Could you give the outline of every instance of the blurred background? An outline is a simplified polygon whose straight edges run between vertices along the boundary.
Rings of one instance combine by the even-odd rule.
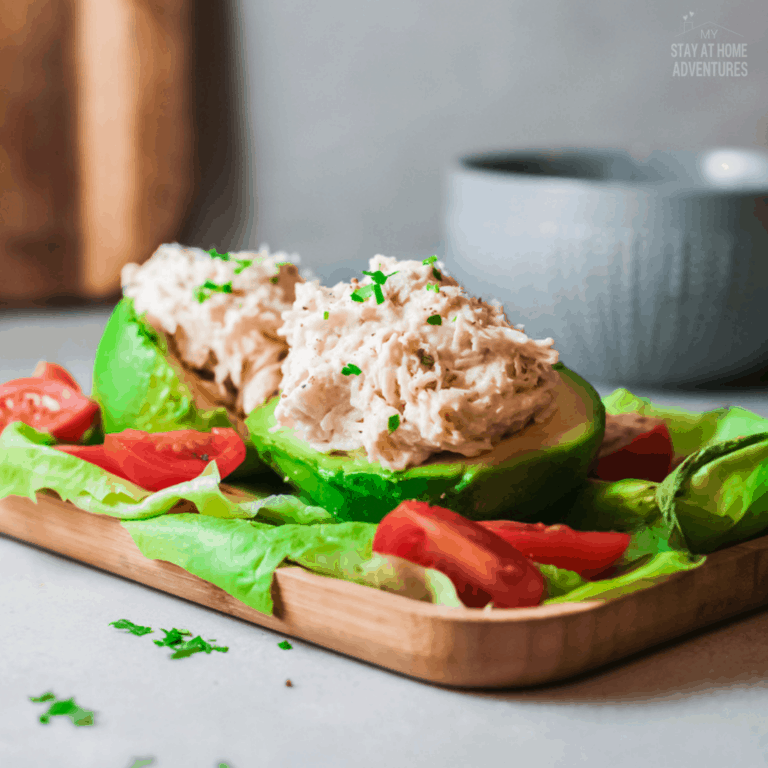
[[[650,1],[596,0],[592,2],[497,0],[391,0],[387,2],[283,0],[13,0],[0,10],[0,308],[115,302],[119,292],[119,271],[126,262],[145,260],[160,243],[170,241],[229,250],[266,245],[299,255],[324,280],[345,279],[374,253],[416,258],[442,252],[445,175],[457,157],[476,152],[534,147],[593,147],[623,149],[641,161],[656,149],[697,149],[720,145],[755,148],[768,147],[768,20],[764,0]],[[674,77],[671,47],[691,24],[709,24],[748,44],[747,77]]]

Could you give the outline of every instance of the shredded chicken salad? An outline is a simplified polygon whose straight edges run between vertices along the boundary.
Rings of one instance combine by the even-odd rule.
[[[136,314],[146,313],[150,323],[171,337],[183,362],[204,375],[212,375],[223,401],[236,393],[237,407],[246,414],[278,392],[281,381],[281,363],[287,352],[287,342],[276,333],[282,324],[281,313],[293,306],[296,286],[302,282],[296,266],[288,261],[284,252],[270,255],[268,251],[221,254],[166,243],[160,247],[144,265],[128,264],[122,270],[123,294],[133,300]]]
[[[364,449],[369,459],[395,471],[420,464],[439,452],[450,451],[469,457],[488,451],[498,442],[532,422],[546,418],[554,408],[554,387],[560,378],[552,367],[559,358],[552,339],[534,340],[509,323],[501,307],[468,296],[434,257],[421,262],[374,256],[366,279],[327,288],[316,282],[297,284],[294,307],[284,312],[281,333],[290,349],[282,364],[282,395],[274,413],[279,426],[291,428],[315,449],[324,452]]]

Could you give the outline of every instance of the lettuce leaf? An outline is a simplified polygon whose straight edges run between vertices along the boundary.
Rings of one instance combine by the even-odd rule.
[[[189,502],[202,515],[224,518],[260,518],[275,523],[290,523],[329,522],[334,519],[323,509],[306,505],[296,497],[270,495],[250,501],[234,500],[223,493],[220,487],[220,478],[215,461],[211,461],[198,477],[157,492],[148,491],[82,459],[54,449],[54,439],[21,422],[14,422],[6,427],[0,436],[0,499],[13,494],[36,501],[36,493],[45,490],[54,491],[65,501],[70,501],[79,508],[95,514],[103,514],[125,520],[153,518],[169,512],[180,502]]]
[[[670,550],[638,559],[628,565],[618,574],[606,579],[585,583],[561,595],[545,600],[543,604],[551,604],[595,599],[606,600],[623,596],[660,583],[668,579],[672,575],[699,567],[704,563],[706,558],[693,556],[685,551]]]
[[[768,431],[737,439],[711,444],[687,458],[658,486],[656,498],[666,521],[679,530],[691,552],[707,553],[725,545],[744,541],[768,530]]]
[[[549,564],[536,563],[536,567],[540,570],[545,580],[545,588],[547,597],[543,602],[544,605],[551,600],[565,595],[584,585],[589,583],[581,576],[578,573]]]
[[[168,561],[205,580],[211,582],[242,602],[260,612],[270,614],[273,610],[271,588],[274,571],[286,561],[302,564],[302,558],[309,564],[317,552],[335,551],[347,554],[351,563],[367,561],[372,557],[371,547],[376,525],[366,523],[338,523],[307,525],[286,524],[278,526],[240,519],[221,519],[183,513],[142,520],[125,521],[121,524],[128,530],[140,551],[148,558]]]
[[[464,607],[450,578],[439,571],[421,566],[396,556],[374,553],[366,560],[359,551],[340,551],[329,544],[329,547],[316,547],[298,557],[295,562],[311,571],[323,575],[346,580],[434,604],[452,607]]]

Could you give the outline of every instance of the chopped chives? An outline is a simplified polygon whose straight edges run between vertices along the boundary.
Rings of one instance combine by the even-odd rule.
[[[231,294],[233,291],[231,282],[224,283],[219,285],[207,279],[204,284],[196,289],[194,295],[198,302],[202,303],[210,297],[215,292],[227,293]]]

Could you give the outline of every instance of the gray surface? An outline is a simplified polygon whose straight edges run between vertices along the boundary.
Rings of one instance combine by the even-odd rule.
[[[439,253],[442,174],[449,161],[467,152],[537,146],[622,147],[641,157],[655,149],[696,149],[715,145],[766,146],[768,87],[767,17],[764,0],[711,0],[698,7],[653,0],[643,3],[620,0],[526,2],[522,0],[430,0],[363,3],[352,0],[326,0],[322,5],[308,0],[239,0],[232,4],[230,82],[209,83],[210,90],[229,89],[229,109],[215,104],[216,122],[231,120],[231,135],[216,144],[234,147],[221,174],[209,182],[215,191],[205,190],[206,204],[189,239],[204,246],[269,243],[273,248],[297,251],[322,274],[332,273],[337,262],[380,254],[400,255]],[[748,43],[748,77],[673,77],[672,44],[682,42],[683,15],[694,9],[694,24],[713,22],[733,32],[720,31],[718,40]]]
[[[298,641],[290,652],[278,649],[279,635],[0,536],[0,766],[18,768],[129,768],[138,757],[154,757],[158,768],[282,766],[438,766],[442,768],[507,765],[616,767],[762,765],[768,752],[768,612],[760,612],[567,683],[530,690],[495,693],[453,691],[423,684]],[[0,316],[0,380],[27,374],[39,358],[53,359],[68,366],[84,384],[106,313]],[[230,652],[173,661],[147,637],[124,635],[107,624],[122,617],[157,628],[185,627],[229,646]],[[61,717],[43,726],[35,719],[44,707],[26,700],[50,689],[96,711],[96,726],[78,729]],[[660,400],[704,408],[730,401],[768,413],[766,393],[734,395],[665,393]]]

